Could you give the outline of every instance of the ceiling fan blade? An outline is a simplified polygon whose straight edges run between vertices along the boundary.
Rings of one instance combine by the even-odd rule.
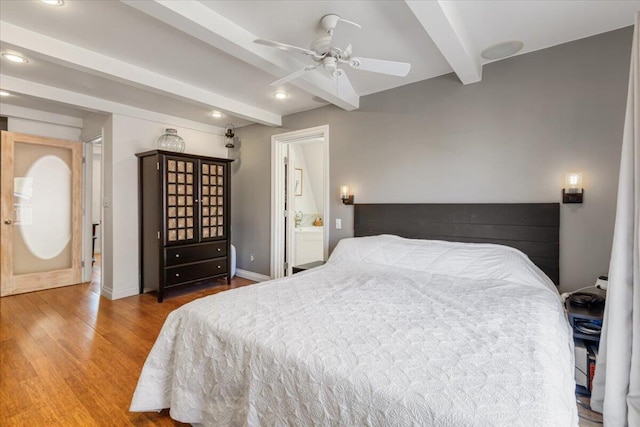
[[[350,66],[356,69],[374,72],[396,76],[405,77],[409,72],[411,68],[411,64],[407,63],[374,59],[370,58],[351,58],[348,62]]]
[[[354,89],[348,77],[346,72],[343,71],[337,75],[334,79],[336,82],[336,91],[338,96],[347,96],[351,94],[355,94]]]
[[[341,18],[339,18],[338,22],[342,22],[358,28],[359,29],[363,28],[362,27],[361,25],[355,22]]]
[[[350,43],[343,52],[342,58],[345,59],[350,58],[352,53],[352,46]]]
[[[348,45],[355,43],[357,46],[357,37],[358,31],[361,27],[360,25],[353,22],[342,19],[339,19],[337,23],[335,28],[333,29],[331,41],[330,43],[332,47],[335,47],[345,51]]]
[[[270,82],[270,86],[278,86],[288,82],[299,77],[305,73],[305,72],[313,70],[317,68],[320,64],[316,64],[318,65],[311,65],[287,75],[280,79],[271,83]]]
[[[317,53],[311,50],[279,42],[269,40],[261,39],[255,39],[254,43],[263,45],[275,48],[284,51],[292,51],[302,53],[306,55],[317,57],[318,55]]]

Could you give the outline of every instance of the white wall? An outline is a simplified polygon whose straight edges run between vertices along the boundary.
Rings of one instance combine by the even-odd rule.
[[[112,265],[105,265],[105,270],[110,268],[114,276],[103,274],[103,294],[109,298],[116,299],[137,294],[139,289],[138,240],[138,215],[137,160],[136,153],[154,149],[157,137],[163,134],[165,128],[176,128],[180,136],[185,140],[187,153],[227,158],[227,153],[222,135],[182,128],[166,123],[160,123],[113,114],[110,125],[106,123],[103,146],[104,186],[104,197],[110,201],[110,206],[104,208],[104,221],[105,241],[103,259],[112,259]],[[108,133],[106,127],[110,127]]]
[[[114,276],[113,272],[114,260],[114,227],[113,210],[109,207],[104,206],[102,210],[102,235],[103,239],[101,260],[102,266],[101,281],[102,279],[102,287],[101,294],[112,299]],[[114,191],[113,180],[113,170],[111,166],[113,162],[114,120],[113,116],[109,116],[102,125],[103,133],[102,152],[103,172],[102,176],[103,180],[103,198],[111,203]],[[133,182],[129,188],[136,188]]]
[[[34,120],[24,118],[8,116],[8,131],[13,132],[23,133],[40,136],[75,141],[79,141],[81,130],[80,128]]]
[[[299,144],[306,159],[306,168],[305,172],[309,178],[310,189],[312,190],[316,206],[320,215],[322,215],[324,203],[324,142],[311,142],[309,143]]]
[[[102,135],[102,129],[103,123],[111,116],[108,114],[92,113],[86,115],[83,119],[83,125],[80,138],[81,137],[82,141],[88,141],[94,139]]]
[[[294,154],[294,168],[302,170],[302,194],[294,196],[294,211],[300,211],[306,215],[314,215],[319,212],[314,195],[313,188],[310,181],[310,177],[307,159],[302,149],[302,144],[295,144],[296,143],[289,145]],[[309,161],[312,162],[313,158]]]
[[[92,207],[91,211],[92,219],[91,217],[92,223],[100,223],[102,219],[101,217],[102,213],[101,211],[102,199],[101,191],[102,181],[102,168],[101,164],[102,160],[102,146],[98,144],[92,144],[92,180],[91,203]],[[97,229],[97,235],[98,237],[95,243],[95,253],[101,253],[101,230]]]

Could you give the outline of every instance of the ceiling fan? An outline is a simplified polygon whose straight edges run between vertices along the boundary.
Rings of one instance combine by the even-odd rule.
[[[314,40],[308,49],[270,40],[260,39],[253,40],[255,43],[275,48],[284,51],[304,54],[312,59],[315,63],[305,67],[271,83],[270,86],[278,86],[300,77],[305,73],[321,66],[335,79],[347,77],[340,65],[347,65],[355,69],[403,77],[409,73],[412,64],[407,63],[352,56],[352,47],[349,41],[351,34],[350,30],[361,29],[360,25],[354,22],[346,20],[335,14],[329,14],[321,17],[320,24],[327,34]]]

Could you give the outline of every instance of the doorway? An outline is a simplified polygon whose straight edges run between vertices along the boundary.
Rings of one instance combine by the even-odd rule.
[[[83,224],[84,236],[84,258],[83,282],[90,282],[92,292],[100,294],[102,287],[102,247],[103,225],[102,217],[103,213],[102,206],[103,177],[102,154],[102,136],[98,135],[84,143],[84,201],[83,205],[84,211],[84,220]]]
[[[328,226],[329,210],[329,125],[316,127],[272,136],[272,194],[271,201],[272,207],[271,238],[271,278],[278,278],[291,275],[293,266],[315,261],[323,261],[327,259],[329,230]]]
[[[82,234],[82,146],[76,142],[3,131],[0,160],[1,208],[0,258],[2,267],[0,274],[0,295],[4,296],[74,284],[81,282]]]

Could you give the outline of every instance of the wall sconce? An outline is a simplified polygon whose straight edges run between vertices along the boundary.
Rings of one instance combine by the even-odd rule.
[[[582,173],[578,172],[574,172],[570,173],[566,173],[565,178],[565,188],[562,189],[563,203],[583,203],[583,195],[584,191],[582,187]]]
[[[225,140],[226,142],[225,147],[228,148],[235,148],[234,139],[235,134],[234,131],[235,130],[233,125],[228,123],[225,127]]]
[[[349,195],[349,187],[346,185],[342,185],[340,189],[341,195],[341,199],[344,205],[353,205],[354,203],[354,195]]]

